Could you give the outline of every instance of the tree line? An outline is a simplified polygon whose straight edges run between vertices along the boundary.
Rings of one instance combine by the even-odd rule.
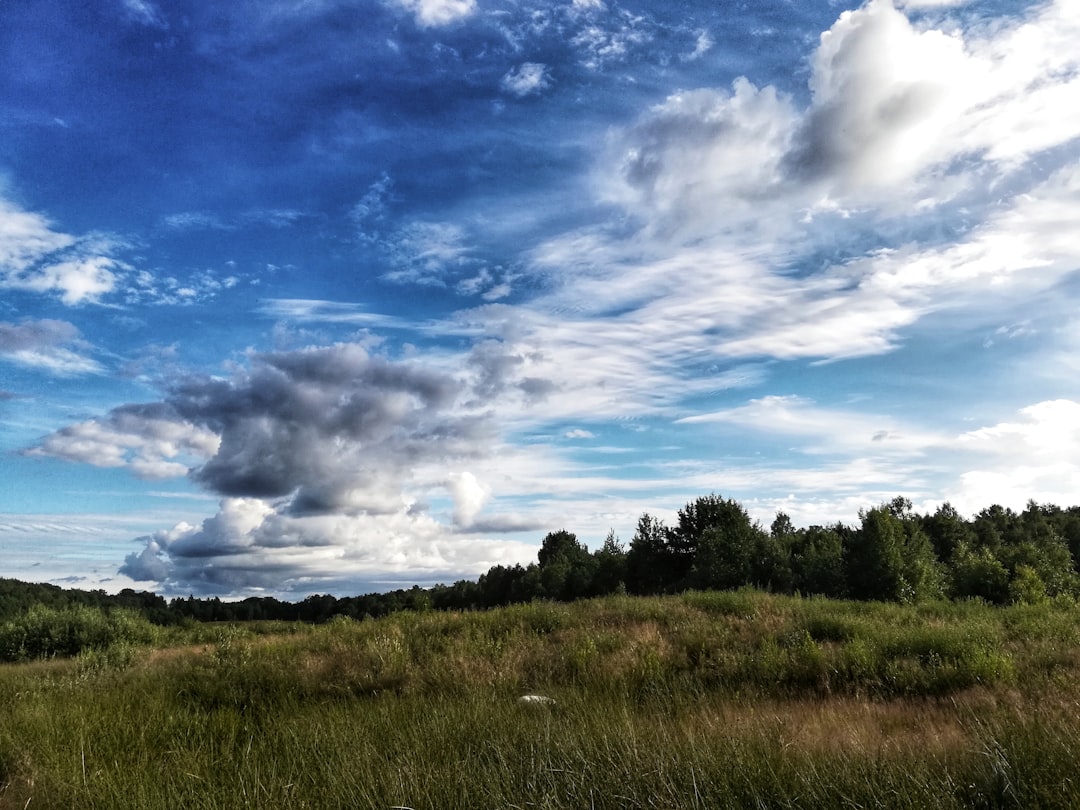
[[[678,511],[676,523],[671,526],[647,513],[642,515],[627,548],[611,533],[600,548],[591,553],[568,531],[551,532],[544,538],[535,565],[492,568],[475,583],[464,581],[431,589],[434,606],[491,606],[540,598],[567,600],[619,592],[646,595],[750,586],[779,593],[900,602],[978,598],[993,604],[1040,601],[1049,597],[1080,597],[1080,507],[1064,508],[1030,502],[1022,513],[994,504],[967,521],[948,502],[929,514],[917,514],[904,496],[860,512],[858,525],[835,524],[796,529],[787,515],[780,511],[768,529],[753,521],[741,503],[713,494],[694,500]]]
[[[562,601],[620,593],[651,595],[749,586],[778,593],[899,602],[977,598],[993,604],[1029,603],[1057,597],[1080,597],[1080,508],[1029,503],[1021,513],[995,504],[966,520],[948,502],[930,514],[918,514],[904,496],[860,512],[858,523],[795,528],[787,514],[778,513],[768,529],[753,520],[739,502],[712,493],[687,503],[672,526],[646,512],[626,545],[611,531],[601,547],[592,552],[567,529],[550,532],[543,539],[534,564],[493,567],[475,580],[344,597],[321,594],[293,603],[266,596],[234,601],[191,596],[168,601],[156,594],[125,589],[117,595],[0,579],[0,622],[36,603],[59,607],[72,604],[137,610],[153,622],[276,620],[322,622],[335,616],[376,617],[403,610],[478,609],[542,599]]]

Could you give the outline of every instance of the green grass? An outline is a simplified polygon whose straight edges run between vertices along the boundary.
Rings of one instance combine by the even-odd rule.
[[[1069,603],[994,609],[978,603],[902,606],[791,598],[741,591],[660,598],[616,597],[568,605],[536,604],[477,613],[401,614],[377,621],[303,625],[191,626],[140,642],[125,638],[77,656],[0,665],[0,808],[339,808],[912,807],[1080,807],[1080,786],[1071,778],[1080,744],[1079,609]],[[522,706],[516,698],[530,691],[555,697],[555,706]]]

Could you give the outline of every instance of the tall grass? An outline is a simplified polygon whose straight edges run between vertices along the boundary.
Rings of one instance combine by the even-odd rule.
[[[265,635],[234,628],[191,628],[188,644],[109,659],[106,647],[67,661],[52,659],[0,667],[0,807],[196,808],[271,807],[337,808],[882,807],[1080,807],[1080,788],[1070,779],[1080,738],[1076,608],[1065,604],[997,609],[975,603],[917,608],[782,598],[746,591],[643,599],[619,597],[569,605],[535,604],[473,614],[404,614],[366,623],[341,620],[314,629],[278,625]],[[520,704],[518,695],[535,691],[555,698],[554,706]]]

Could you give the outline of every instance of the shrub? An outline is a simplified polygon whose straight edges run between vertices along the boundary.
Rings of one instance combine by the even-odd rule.
[[[155,640],[160,631],[139,613],[125,609],[108,610],[79,605],[56,608],[36,604],[20,615],[0,625],[0,660],[11,662],[56,657],[73,657],[92,650],[105,650],[115,644],[148,644]]]

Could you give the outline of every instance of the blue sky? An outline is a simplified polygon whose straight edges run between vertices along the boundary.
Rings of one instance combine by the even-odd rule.
[[[991,504],[1080,503],[1080,164],[1080,6],[1076,0],[1045,2],[623,2],[615,0],[323,0],[225,3],[106,0],[92,4],[15,0],[0,8],[0,575],[98,588],[140,587],[168,594],[343,594],[474,576],[494,564],[531,561],[544,533],[565,527],[595,547],[610,529],[628,541],[643,510],[669,520],[688,499],[713,492],[738,499],[765,524],[781,509],[799,525],[856,519],[858,510],[902,493],[924,510],[948,500],[967,516]]]

